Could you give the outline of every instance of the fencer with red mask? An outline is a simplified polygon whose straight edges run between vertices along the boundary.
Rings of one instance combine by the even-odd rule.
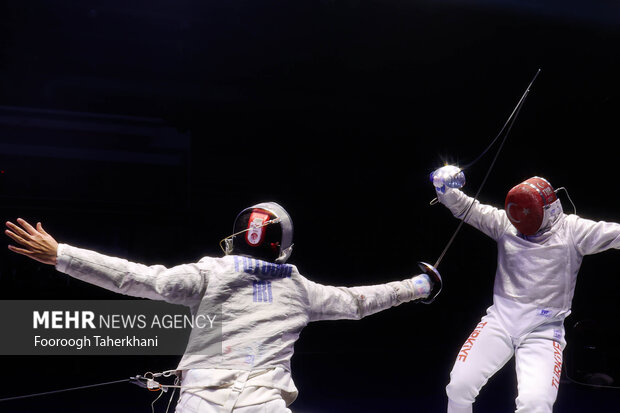
[[[449,413],[471,413],[480,389],[514,356],[518,387],[516,413],[551,413],[557,396],[562,363],[562,353],[565,346],[564,319],[569,315],[578,273],[584,256],[598,253],[610,249],[620,249],[620,224],[586,219],[573,214],[565,214],[555,191],[548,181],[539,177],[530,178],[513,187],[507,194],[504,209],[483,204],[461,192],[466,177],[459,168],[449,165],[432,172],[431,177],[439,201],[449,209],[455,217],[476,228],[497,242],[497,267],[494,280],[493,303],[458,351],[446,390]]]

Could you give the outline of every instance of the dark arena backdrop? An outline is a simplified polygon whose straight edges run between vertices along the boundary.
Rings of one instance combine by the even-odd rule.
[[[537,70],[541,70],[480,195],[480,201],[501,206],[509,188],[534,174],[546,177],[555,187],[566,186],[580,217],[619,222],[618,144],[620,103],[620,3],[608,0],[493,0],[332,0],[264,1],[160,0],[138,1],[57,0],[41,1],[4,0],[0,12],[0,210],[4,222],[19,217],[42,224],[59,241],[148,264],[175,265],[221,254],[217,242],[231,233],[233,220],[240,209],[265,200],[277,201],[291,213],[295,226],[295,249],[291,259],[305,276],[319,283],[349,286],[382,283],[415,275],[417,260],[435,262],[458,224],[444,207],[428,205],[435,193],[427,175],[446,162],[464,164],[476,158],[498,132]],[[320,322],[307,326],[298,342],[292,364],[299,397],[291,407],[294,412],[442,412],[446,409],[445,387],[458,350],[491,302],[497,250],[493,241],[465,225],[440,264],[445,289],[432,305],[409,303],[359,321]],[[568,342],[555,412],[617,412],[620,401],[620,333],[620,254],[614,250],[584,259],[566,328]],[[89,385],[176,367],[177,356],[43,356],[1,355],[0,398]],[[122,300],[126,298],[70,278],[48,267],[3,249],[0,256],[0,300]],[[0,403],[1,412],[149,412],[156,394],[126,383]],[[517,390],[512,361],[484,387],[474,408],[477,413],[512,411]],[[466,193],[475,194],[489,167],[497,146],[467,171]],[[164,412],[168,395],[155,404],[155,411]],[[569,201],[562,195],[565,212],[573,213]],[[12,331],[3,330],[0,340],[11,340]]]

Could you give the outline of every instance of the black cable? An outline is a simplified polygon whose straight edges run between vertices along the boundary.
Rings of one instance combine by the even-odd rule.
[[[130,382],[130,379],[124,379],[88,385],[76,387],[43,392],[25,395],[9,397],[4,398],[0,398],[0,402],[24,399],[29,398],[60,393],[65,392],[85,389],[104,386],[119,383]]]
[[[522,105],[531,87],[542,69],[538,69],[534,77],[528,86],[525,92],[521,98],[503,126],[496,136],[487,147],[483,151],[478,157],[461,168],[461,169],[465,170],[472,166],[480,160],[491,148],[502,134],[505,129],[510,121],[518,116],[518,111]],[[506,134],[510,133],[508,131]]]

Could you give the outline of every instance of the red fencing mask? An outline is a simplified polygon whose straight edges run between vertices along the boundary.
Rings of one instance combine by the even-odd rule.
[[[517,185],[508,192],[505,202],[505,208],[507,216],[510,221],[521,234],[528,236],[534,235],[542,228],[545,218],[545,210],[549,205],[557,200],[557,196],[549,182],[543,178],[537,177],[532,177]]]

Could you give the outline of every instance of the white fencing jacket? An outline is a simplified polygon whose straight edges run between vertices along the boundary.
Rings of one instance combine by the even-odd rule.
[[[520,234],[510,222],[504,210],[475,202],[466,217],[464,216],[473,199],[457,189],[447,189],[444,195],[438,192],[438,200],[448,207],[454,216],[473,226],[495,240],[498,248],[497,263],[494,285],[494,305],[512,336],[516,337],[547,321],[563,319],[569,314],[574,293],[577,275],[584,256],[620,247],[620,223],[596,222],[573,215],[560,214],[549,230],[527,237]]]
[[[61,244],[58,250],[57,270],[76,278],[118,293],[188,306],[194,316],[201,311],[201,306],[221,306],[222,318],[222,337],[205,336],[195,329],[190,336],[188,348],[178,367],[184,377],[183,386],[202,386],[204,391],[192,390],[197,394],[214,403],[224,404],[228,393],[220,390],[231,386],[241,373],[251,371],[245,386],[255,391],[242,393],[236,407],[262,403],[282,396],[289,405],[296,397],[297,391],[291,376],[290,360],[301,331],[310,321],[360,318],[420,297],[414,288],[412,279],[371,286],[346,288],[321,285],[308,280],[300,274],[296,266],[288,264],[274,264],[246,257],[230,255],[220,258],[204,257],[199,262],[167,268],[159,265],[149,266],[130,262],[124,259],[103,255],[96,252]],[[216,356],[206,356],[199,349],[221,344],[222,352]]]

